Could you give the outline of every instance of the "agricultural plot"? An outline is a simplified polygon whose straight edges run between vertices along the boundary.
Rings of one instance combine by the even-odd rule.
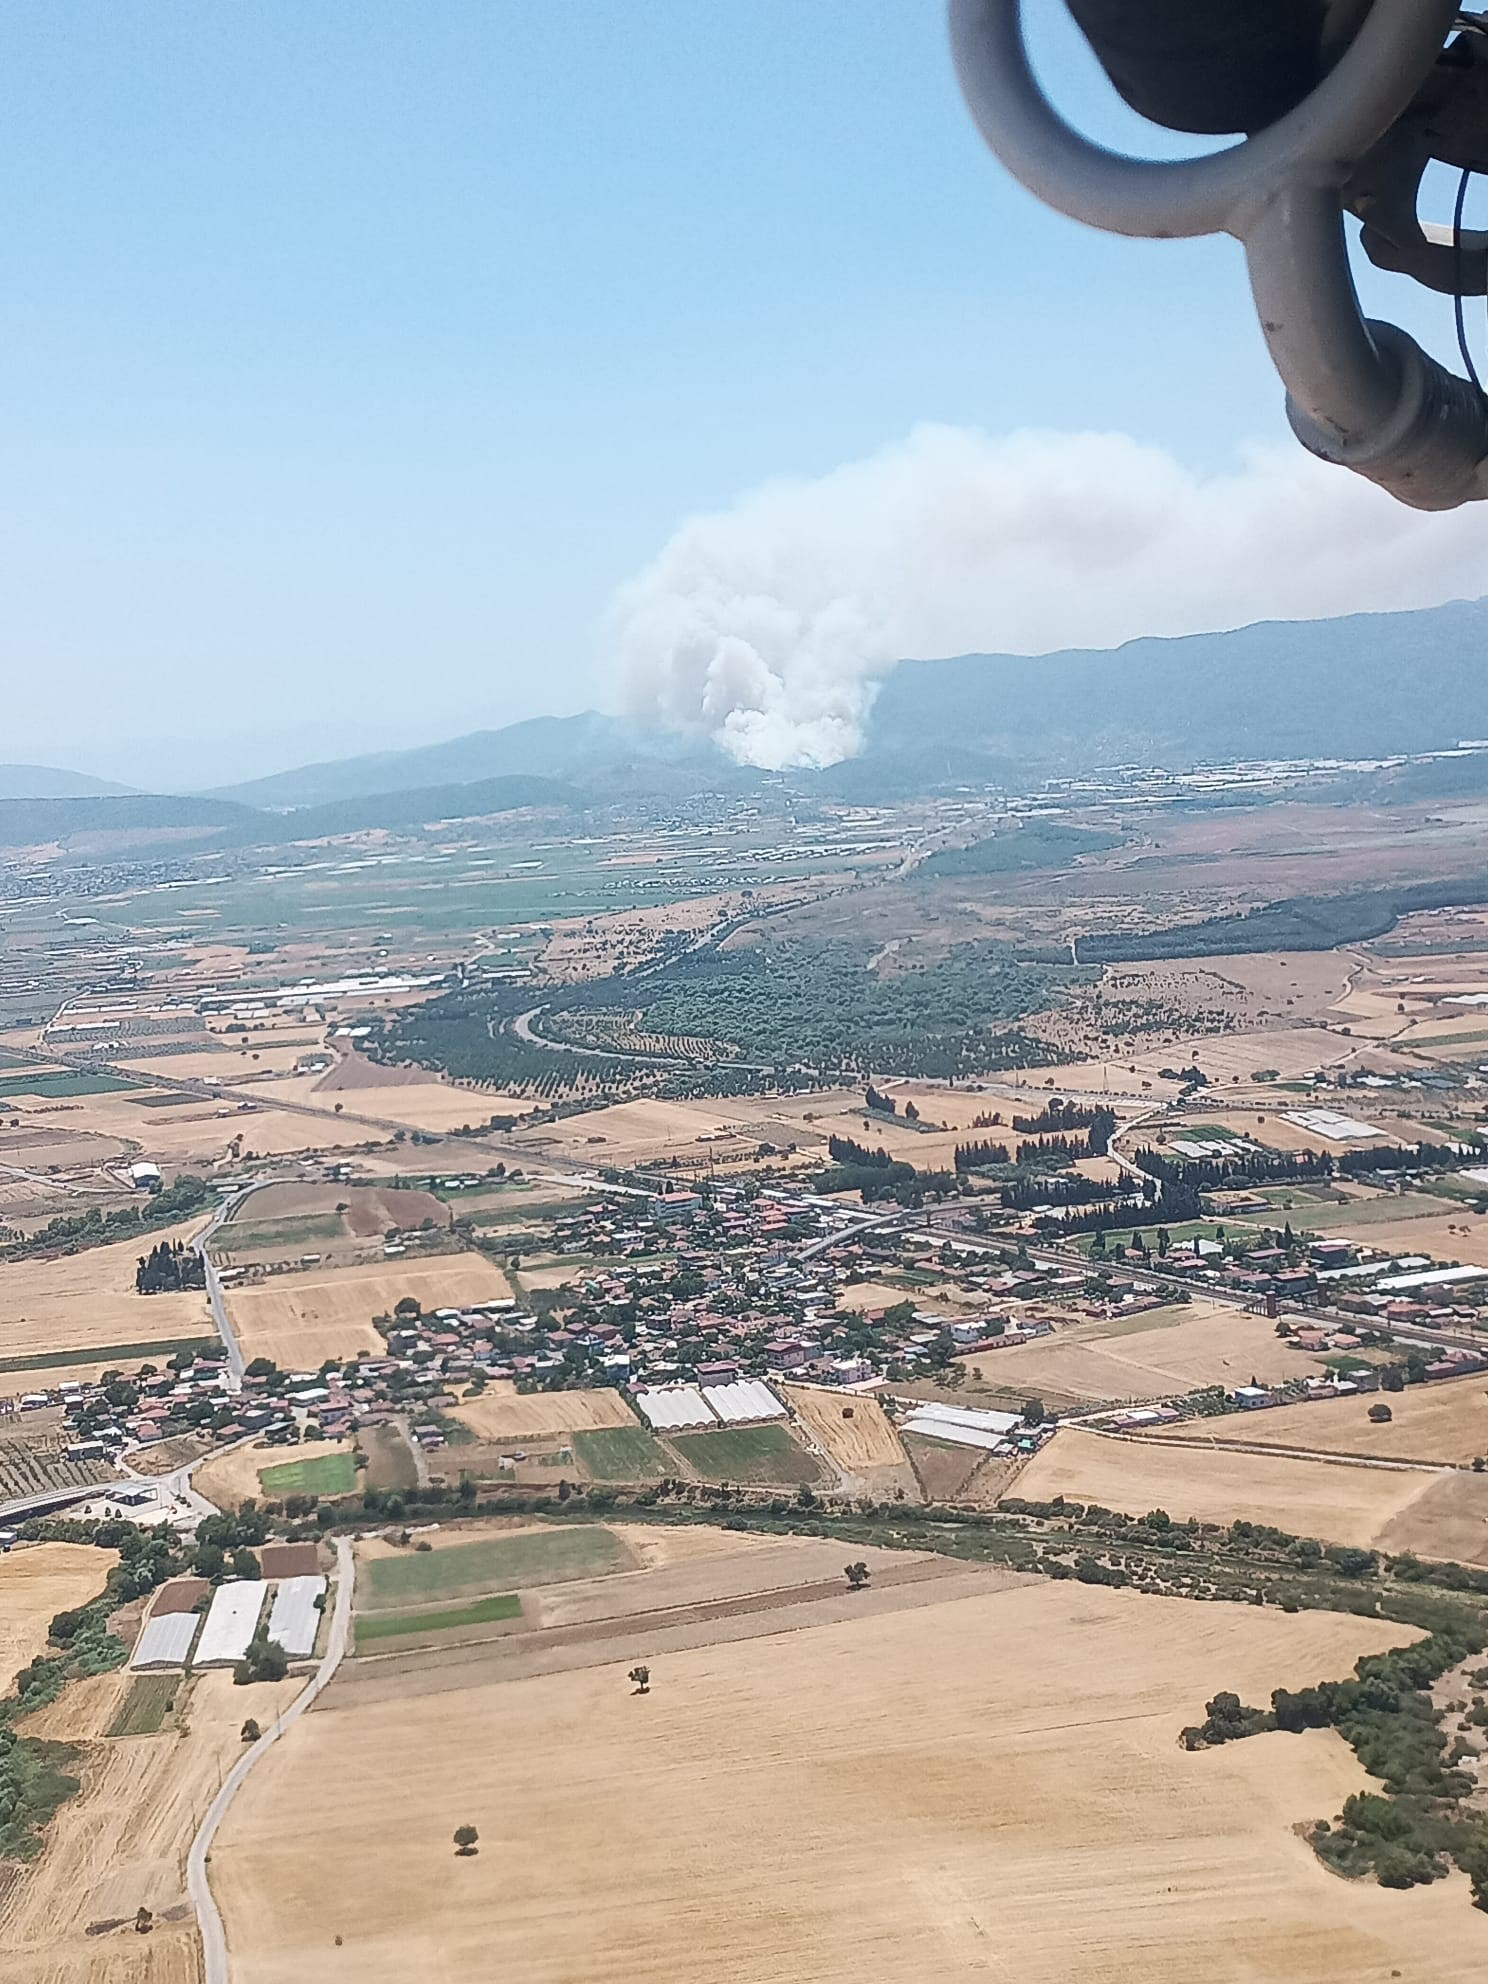
[[[77,1607],[100,1594],[113,1558],[89,1545],[49,1542],[17,1548],[0,1556],[0,1694],[7,1692],[13,1675],[45,1647],[48,1625],[57,1612]]]
[[[671,1435],[670,1444],[686,1465],[678,1472],[688,1472],[705,1481],[788,1486],[817,1483],[823,1478],[819,1462],[782,1425],[770,1424]]]
[[[572,1527],[536,1527],[471,1541],[460,1540],[460,1531],[439,1539],[439,1546],[426,1552],[400,1549],[395,1555],[364,1545],[359,1594],[362,1609],[372,1613],[578,1578],[587,1578],[632,1568],[633,1560],[623,1541],[609,1528],[576,1525]]]
[[[667,1654],[651,1702],[634,1700],[624,1660],[502,1681],[472,1664],[431,1693],[407,1670],[369,1689],[379,1664],[353,1663],[328,1700],[253,1772],[219,1836],[212,1864],[236,1976],[246,1984],[310,1984],[336,1932],[361,1984],[400,1984],[412,1971],[466,1984],[497,1974],[556,1981],[593,1975],[596,1949],[613,1984],[710,1984],[771,1978],[859,1984],[866,1966],[886,1984],[971,1979],[1000,1964],[1031,1984],[1132,1975],[1167,1984],[1193,1978],[1196,1947],[1213,1984],[1352,1984],[1399,1970],[1415,1984],[1465,1984],[1488,1964],[1488,1926],[1457,1881],[1402,1895],[1329,1875],[1296,1831],[1369,1782],[1333,1732],[1269,1736],[1190,1756],[1174,1738],[1221,1685],[1252,1701],[1335,1674],[1409,1633],[1375,1620],[1168,1600],[1042,1581]],[[480,1828],[479,1857],[456,1859],[448,1835],[462,1820]],[[390,1786],[396,1786],[398,1824],[384,1823]]]
[[[1207,1386],[1244,1384],[1255,1375],[1262,1383],[1323,1372],[1321,1361],[1283,1343],[1268,1320],[1196,1298],[1189,1304],[1058,1328],[1053,1336],[992,1353],[973,1353],[960,1361],[967,1370],[981,1372],[983,1389],[995,1388],[998,1396],[1037,1396],[1052,1404],[1157,1399]],[[967,1399],[978,1389],[969,1383]]]
[[[356,1473],[353,1455],[347,1449],[313,1458],[300,1459],[260,1468],[259,1479],[265,1494],[272,1496],[303,1494],[337,1496],[350,1493],[356,1487]]]
[[[133,1677],[128,1692],[107,1732],[113,1738],[153,1734],[161,1731],[173,1715],[178,1695],[185,1692],[188,1685],[180,1675],[144,1674]]]
[[[193,1483],[198,1492],[220,1507],[232,1509],[249,1499],[259,1499],[271,1493],[263,1479],[263,1474],[284,1467],[308,1470],[325,1461],[346,1462],[354,1467],[354,1457],[341,1442],[311,1441],[286,1449],[254,1444],[236,1446],[209,1458],[193,1473]],[[321,1492],[290,1489],[278,1493]]]
[[[356,1627],[356,1642],[359,1649],[384,1640],[422,1638],[519,1618],[523,1615],[520,1598],[514,1594],[494,1594],[463,1606],[415,1612],[376,1614],[360,1618]]]
[[[117,1478],[110,1464],[97,1460],[71,1460],[66,1457],[66,1440],[61,1434],[20,1438],[0,1438],[0,1503],[27,1498],[50,1490],[87,1486]]]
[[[7,1362],[74,1352],[79,1362],[98,1346],[114,1349],[145,1343],[209,1338],[215,1336],[205,1295],[199,1292],[137,1294],[134,1284],[138,1257],[156,1242],[189,1241],[204,1223],[197,1217],[170,1228],[60,1258],[23,1260],[0,1264],[0,1360]]]
[[[237,1687],[227,1671],[196,1676],[181,1725],[163,1737],[147,1732],[106,1737],[132,1686],[127,1677],[115,1673],[73,1684],[58,1702],[27,1722],[27,1730],[79,1745],[70,1769],[81,1781],[81,1793],[63,1805],[48,1828],[45,1851],[7,1891],[0,1972],[9,1984],[200,1984],[200,1942],[192,1914],[183,1906],[186,1852],[204,1809],[244,1749],[239,1730],[247,1716],[267,1727],[304,1685],[299,1680]],[[154,1928],[148,1936],[134,1933],[135,1911],[143,1905],[154,1912]]]
[[[246,1359],[264,1355],[286,1370],[315,1370],[327,1356],[341,1358],[366,1350],[380,1353],[384,1343],[372,1323],[373,1315],[391,1315],[399,1299],[411,1295],[427,1310],[506,1298],[509,1292],[505,1277],[479,1254],[460,1253],[413,1262],[377,1261],[343,1268],[279,1276],[260,1283],[235,1285],[228,1293],[229,1310]]]
[[[508,1380],[489,1383],[480,1394],[453,1407],[451,1416],[482,1440],[498,1442],[605,1428],[637,1428],[635,1414],[616,1390],[606,1389],[519,1394]]]
[[[1170,1441],[1116,1438],[1067,1427],[1018,1473],[1011,1492],[1021,1499],[1047,1501],[1061,1495],[1070,1500],[1095,1503],[1138,1516],[1160,1507],[1176,1520],[1224,1522],[1242,1518],[1332,1543],[1374,1548],[1395,1522],[1421,1501],[1438,1477],[1425,1470],[1386,1470],[1227,1449],[1179,1446]]]
[[[799,1385],[781,1388],[798,1422],[842,1476],[846,1491],[889,1498],[899,1489],[912,1499],[919,1499],[918,1485],[900,1436],[877,1399],[868,1394],[838,1392],[815,1386]]]
[[[1467,1465],[1488,1453],[1488,1394],[1480,1377],[1410,1387],[1400,1394],[1361,1395],[1279,1407],[1247,1415],[1243,1422],[1228,1421],[1226,1426],[1249,1443],[1336,1454]],[[1368,1415],[1383,1399],[1392,1414],[1388,1423],[1376,1424]]]
[[[638,1425],[577,1431],[573,1437],[574,1452],[590,1478],[597,1481],[619,1483],[666,1479],[675,1472],[673,1461],[659,1441]]]

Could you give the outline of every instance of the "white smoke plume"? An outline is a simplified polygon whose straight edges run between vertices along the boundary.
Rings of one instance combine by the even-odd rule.
[[[1249,449],[1233,472],[1204,476],[1124,434],[1025,431],[1003,436],[928,424],[874,455],[813,479],[772,482],[742,495],[728,511],[688,518],[653,563],[616,593],[610,624],[628,714],[712,736],[738,761],[762,767],[823,766],[858,753],[877,681],[898,659],[976,651],[1037,653],[1068,646],[1107,647],[1136,636],[1230,628],[1263,618],[1303,618],[1426,605],[1482,592],[1488,584],[1488,520],[1474,506],[1442,517],[1411,512],[1352,475],[1316,462],[1296,447]]]

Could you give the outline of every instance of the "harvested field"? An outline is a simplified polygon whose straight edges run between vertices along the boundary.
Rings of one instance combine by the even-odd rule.
[[[234,1509],[247,1499],[261,1499],[266,1491],[261,1477],[264,1471],[288,1464],[302,1467],[324,1459],[350,1455],[350,1450],[340,1441],[307,1441],[288,1448],[254,1444],[236,1446],[206,1461],[193,1471],[192,1481],[196,1491],[222,1508]]]
[[[47,1627],[57,1612],[78,1607],[101,1593],[114,1556],[89,1545],[49,1542],[18,1547],[0,1557],[0,1695],[8,1692],[13,1676],[47,1646]]]
[[[1216,1448],[1180,1447],[1170,1442],[1105,1436],[1067,1427],[1020,1471],[1011,1488],[1018,1498],[1043,1501],[1059,1496],[1099,1504],[1139,1516],[1160,1507],[1174,1518],[1221,1522],[1242,1518],[1329,1542],[1373,1548],[1391,1525],[1424,1497],[1439,1477],[1425,1470],[1383,1469]]]
[[[1469,1465],[1476,1457],[1488,1455],[1488,1391],[1481,1376],[1410,1387],[1403,1393],[1364,1395],[1273,1408],[1246,1415],[1243,1422],[1227,1421],[1226,1426],[1248,1443],[1304,1449],[1318,1452]],[[1384,1425],[1372,1423],[1368,1411],[1383,1398],[1393,1417]]]
[[[425,1552],[402,1548],[393,1554],[363,1545],[359,1596],[361,1609],[370,1612],[408,1608],[437,1601],[594,1576],[634,1568],[632,1556],[620,1538],[608,1528],[578,1524],[570,1527],[535,1527],[472,1540],[462,1533],[452,1533],[441,1547]]]
[[[899,1436],[877,1399],[868,1394],[839,1392],[811,1386],[794,1385],[779,1387],[798,1420],[843,1476],[846,1492],[891,1498],[896,1488],[903,1489],[907,1496],[918,1498],[918,1483]]]
[[[1488,1568],[1488,1477],[1456,1471],[1433,1475],[1424,1493],[1389,1523],[1380,1535],[1380,1547],[1389,1551],[1450,1560]]]
[[[214,1875],[240,1984],[320,1984],[335,1933],[360,1984],[400,1984],[412,1974],[460,1984],[505,1974],[551,1984],[603,1974],[607,1984],[918,1984],[1013,1970],[1029,1984],[1192,1978],[1197,1944],[1213,1984],[1355,1984],[1400,1972],[1415,1984],[1466,1984],[1488,1965],[1488,1920],[1471,1909],[1460,1880],[1402,1895],[1329,1875],[1294,1830],[1369,1782],[1334,1732],[1267,1736],[1190,1756],[1174,1737],[1220,1686],[1253,1700],[1347,1670],[1358,1656],[1406,1636],[1378,1621],[1168,1600],[1040,1582],[668,1655],[650,1702],[633,1698],[624,1662],[384,1700],[359,1692],[361,1663],[247,1781],[214,1850]],[[448,1841],[456,1819],[480,1827],[480,1856],[457,1860]],[[400,1822],[382,1822],[394,1785]]]
[[[1322,1362],[1277,1339],[1273,1322],[1197,1298],[1189,1304],[1057,1327],[1053,1336],[993,1353],[973,1353],[960,1361],[965,1369],[980,1369],[985,1389],[995,1387],[999,1393],[1070,1403],[1161,1398],[1208,1385],[1246,1383],[1253,1375],[1266,1382],[1323,1372]],[[962,1402],[975,1402],[976,1386],[968,1382]]]
[[[389,1314],[404,1295],[418,1299],[426,1310],[505,1298],[510,1293],[504,1276],[480,1255],[463,1252],[411,1263],[379,1261],[339,1269],[280,1276],[260,1283],[235,1285],[226,1297],[245,1359],[266,1355],[283,1369],[314,1371],[327,1356],[341,1358],[365,1350],[381,1353],[384,1344],[370,1320],[377,1314]]]
[[[81,1793],[62,1807],[49,1829],[45,1851],[0,1898],[0,1984],[199,1984],[200,1945],[183,1886],[186,1852],[201,1815],[227,1771],[242,1753],[240,1726],[249,1715],[266,1727],[299,1690],[300,1680],[236,1687],[227,1671],[199,1675],[193,1684],[183,1731],[106,1737],[97,1734],[100,1705],[122,1700],[120,1675],[97,1677],[113,1693],[106,1697],[92,1680],[74,1685],[44,1716],[49,1738],[81,1741],[81,1757],[70,1767],[83,1783]],[[141,1905],[153,1910],[156,1926],[147,1937],[134,1932],[134,1915]]]
[[[158,1232],[59,1258],[27,1260],[0,1265],[0,1359],[11,1360],[68,1352],[85,1353],[94,1346],[117,1347],[172,1340],[212,1338],[215,1334],[205,1296],[201,1292],[137,1294],[134,1287],[137,1260],[147,1247],[161,1241],[188,1241],[204,1222],[198,1217]]]
[[[507,1381],[490,1383],[476,1398],[464,1400],[449,1415],[469,1428],[480,1439],[495,1442],[606,1428],[638,1428],[637,1416],[617,1391],[608,1389],[520,1394]]]
[[[685,1468],[704,1481],[718,1483],[781,1485],[814,1484],[822,1479],[822,1470],[815,1456],[802,1447],[781,1424],[766,1424],[674,1435],[667,1442],[686,1464]]]
[[[495,1099],[483,1093],[457,1088],[424,1071],[425,1080],[396,1080],[402,1070],[382,1070],[367,1062],[358,1065],[396,1078],[373,1084],[353,1077],[336,1084],[336,1070],[326,1075],[289,1075],[276,1078],[258,1091],[271,1106],[276,1098],[325,1111],[329,1120],[338,1102],[342,1103],[344,1120],[358,1119],[439,1133],[485,1123],[499,1107]]]
[[[985,1457],[979,1450],[940,1443],[911,1433],[904,1436],[903,1443],[924,1500],[935,1504],[960,1500],[966,1485]]]

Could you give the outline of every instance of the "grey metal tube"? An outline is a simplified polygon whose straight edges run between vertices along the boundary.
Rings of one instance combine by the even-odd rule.
[[[1345,55],[1306,101],[1266,130],[1224,151],[1188,161],[1140,161],[1095,145],[1073,131],[1046,100],[1032,72],[1021,28],[1021,0],[949,0],[950,36],[957,75],[971,113],[989,147],[1028,189],[1068,216],[1117,233],[1169,238],[1243,229],[1245,214],[1288,179],[1299,175],[1334,185],[1405,109],[1450,32],[1457,0],[1376,0]]]
[[[1252,291],[1264,337],[1293,407],[1315,429],[1347,445],[1384,423],[1395,411],[1401,387],[1398,364],[1380,349],[1362,316],[1349,263],[1343,221],[1336,194],[1330,189],[1294,183],[1281,190],[1253,217],[1244,237]]]

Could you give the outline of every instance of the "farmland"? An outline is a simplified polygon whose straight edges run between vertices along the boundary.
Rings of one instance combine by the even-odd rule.
[[[711,1482],[759,1483],[789,1485],[814,1483],[822,1478],[819,1463],[781,1426],[772,1424],[672,1435],[670,1445],[700,1479]]]
[[[603,1482],[627,1482],[663,1479],[675,1471],[674,1464],[664,1446],[639,1425],[579,1430],[573,1437],[573,1450],[591,1478]]]
[[[585,1527],[569,1529],[533,1528],[473,1541],[462,1540],[458,1531],[440,1540],[440,1546],[427,1552],[367,1553],[361,1586],[361,1605],[372,1612],[572,1578],[586,1578],[630,1567],[632,1560],[623,1542],[609,1528]]]
[[[357,1647],[365,1647],[382,1640],[444,1633],[519,1618],[522,1610],[519,1597],[511,1594],[495,1594],[472,1602],[464,1606],[405,1613],[378,1613],[362,1618],[357,1627]]]
[[[1161,1398],[1203,1386],[1244,1384],[1254,1375],[1262,1379],[1298,1377],[1323,1369],[1320,1362],[1278,1340],[1272,1323],[1196,1297],[1190,1304],[1146,1311],[1137,1315],[1075,1323],[1058,1329],[1054,1335],[1010,1350],[966,1357],[965,1367],[981,1371],[983,1384],[1073,1405],[1093,1401]]]
[[[336,1479],[344,1478],[346,1469],[354,1466],[351,1456],[339,1442],[309,1441],[287,1451],[257,1443],[237,1445],[212,1455],[195,1471],[194,1480],[200,1492],[223,1508],[237,1508],[242,1502],[272,1493],[263,1479],[264,1474],[286,1467],[305,1473],[328,1463],[336,1468]],[[294,1490],[276,1492],[306,1492]]]
[[[505,1298],[509,1288],[497,1269],[477,1254],[462,1253],[410,1264],[377,1261],[341,1269],[280,1276],[261,1283],[235,1285],[229,1294],[229,1308],[245,1357],[265,1356],[286,1369],[316,1369],[325,1357],[344,1357],[359,1351],[381,1352],[382,1342],[371,1320],[378,1314],[390,1316],[398,1301],[410,1296],[428,1309]]]
[[[350,1452],[342,1451],[316,1458],[291,1461],[259,1469],[259,1481],[267,1495],[311,1494],[335,1496],[350,1493],[356,1484],[355,1466]]]
[[[30,1497],[54,1488],[82,1487],[111,1478],[113,1469],[98,1460],[75,1460],[67,1458],[65,1435],[29,1430],[23,1437],[0,1436],[0,1502]]]
[[[55,1613],[84,1604],[102,1590],[110,1559],[91,1546],[51,1542],[14,1550],[0,1556],[0,1696],[8,1692],[14,1673],[45,1648],[48,1624]]]
[[[637,1702],[618,1653],[568,1671],[490,1673],[467,1661],[426,1692],[407,1666],[367,1690],[352,1676],[248,1780],[213,1855],[236,1973],[248,1984],[295,1984],[323,1974],[326,1942],[337,1933],[365,1984],[392,1984],[413,1966],[460,1984],[499,1971],[550,1979],[591,1974],[598,1949],[615,1984],[719,1984],[745,1976],[857,1980],[865,1962],[891,1984],[976,1975],[1003,1948],[1033,1984],[1121,1974],[1139,1948],[1144,1978],[1186,1979],[1201,1939],[1206,1973],[1224,1984],[1262,1977],[1339,1984],[1400,1969],[1417,1984],[1462,1984],[1488,1961],[1488,1926],[1451,1883],[1406,1896],[1337,1881],[1293,1830],[1368,1781],[1336,1735],[1274,1736],[1190,1757],[1174,1734],[1221,1679],[1247,1699],[1347,1668],[1358,1654],[1402,1637],[1382,1621],[1157,1599],[1044,1583],[997,1588],[986,1590],[838,1619],[789,1632],[691,1645],[657,1658],[653,1697]],[[448,1835],[458,1820],[479,1826],[480,1857],[455,1860]],[[388,1783],[399,1786],[396,1838],[379,1822]]]
[[[138,1256],[153,1241],[188,1241],[203,1223],[197,1218],[153,1234],[148,1242],[140,1237],[60,1258],[23,1260],[0,1264],[0,1361],[90,1351],[96,1346],[114,1347],[171,1340],[210,1338],[215,1335],[204,1295],[197,1292],[137,1294],[134,1287]]]
[[[1112,1438],[1068,1428],[1018,1474],[1014,1491],[1019,1498],[1044,1502],[1058,1496],[1115,1508],[1137,1516],[1159,1507],[1175,1519],[1225,1522],[1239,1517],[1329,1542],[1368,1548],[1383,1543],[1396,1550],[1429,1549],[1430,1524],[1417,1519],[1417,1510],[1444,1478],[1428,1470],[1383,1470],[1214,1447],[1179,1446],[1172,1441]],[[1460,1489],[1474,1491],[1485,1522],[1470,1561],[1482,1559],[1488,1547],[1488,1482],[1464,1476]]]
[[[299,1680],[235,1687],[229,1672],[197,1676],[184,1723],[171,1733],[105,1734],[125,1708],[134,1683],[122,1672],[74,1684],[58,1703],[30,1719],[48,1737],[78,1744],[71,1770],[81,1781],[80,1793],[63,1805],[48,1829],[45,1852],[23,1878],[7,1887],[0,1909],[4,1937],[0,1976],[16,1984],[197,1984],[201,1956],[194,1923],[183,1903],[186,1852],[203,1810],[242,1750],[241,1723],[250,1715],[266,1726],[300,1689]],[[156,1923],[149,1937],[135,1934],[135,1911],[142,1906],[152,1909]]]
[[[498,1382],[490,1384],[477,1396],[454,1407],[451,1415],[483,1441],[517,1440],[589,1430],[638,1428],[635,1413],[618,1392],[608,1389],[520,1394],[512,1386]]]
[[[1278,1408],[1254,1414],[1241,1429],[1247,1443],[1319,1452],[1467,1466],[1488,1453],[1488,1397],[1481,1382],[1469,1379],[1448,1384],[1414,1387],[1386,1399],[1392,1418],[1382,1425],[1370,1419],[1369,1408],[1380,1403],[1376,1397],[1355,1396]]]

